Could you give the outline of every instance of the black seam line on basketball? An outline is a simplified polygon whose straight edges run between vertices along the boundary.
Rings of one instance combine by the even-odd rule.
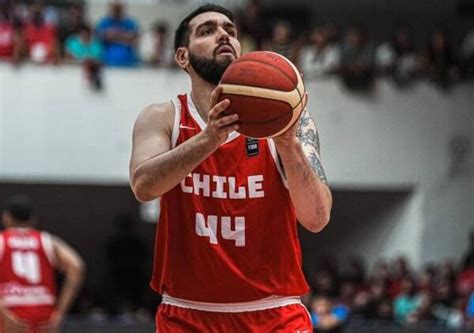
[[[276,69],[280,72],[286,77],[290,80],[290,82],[297,85],[298,84],[298,80],[295,81],[297,82],[293,82],[292,78],[287,75],[286,73],[281,70],[276,66],[272,64],[269,64],[265,62],[258,60],[252,59],[248,59],[238,60],[238,59],[232,64],[239,62],[239,63],[244,62],[255,62],[269,66],[270,66]],[[293,68],[291,65],[290,66],[293,70]]]

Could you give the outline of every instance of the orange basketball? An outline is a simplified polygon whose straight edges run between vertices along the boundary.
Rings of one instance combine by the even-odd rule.
[[[303,81],[296,67],[286,58],[274,52],[261,51],[247,53],[236,60],[225,70],[220,83],[223,89],[219,100],[230,99],[230,105],[225,114],[239,113],[239,132],[247,137],[262,138],[278,136],[290,128],[299,118],[306,104],[306,95]]]

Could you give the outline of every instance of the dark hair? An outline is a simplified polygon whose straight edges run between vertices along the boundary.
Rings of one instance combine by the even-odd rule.
[[[217,12],[222,14],[226,16],[234,23],[234,16],[230,10],[218,5],[205,3],[193,11],[187,16],[182,20],[175,32],[174,47],[176,51],[180,47],[189,45],[189,34],[190,36],[189,25],[190,21],[195,17],[203,13],[208,12]]]
[[[81,23],[78,28],[78,31],[81,32],[86,32],[90,34],[92,33],[92,29],[89,25],[85,23]]]
[[[7,199],[5,203],[4,210],[10,214],[14,220],[21,223],[28,222],[32,218],[33,214],[33,207],[32,202],[28,196],[22,195],[16,195]]]

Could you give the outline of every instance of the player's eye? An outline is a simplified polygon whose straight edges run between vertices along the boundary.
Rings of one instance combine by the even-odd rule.
[[[227,33],[231,36],[234,37],[236,36],[236,32],[235,29],[227,29]]]
[[[212,29],[210,28],[203,28],[201,31],[201,35],[204,36],[208,35],[212,33]]]

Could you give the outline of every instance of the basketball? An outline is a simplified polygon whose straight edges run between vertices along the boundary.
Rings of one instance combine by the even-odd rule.
[[[306,104],[306,95],[303,80],[296,66],[286,58],[274,52],[262,51],[246,53],[233,62],[225,71],[220,82],[223,89],[219,100],[230,99],[230,105],[224,114],[238,113],[239,117],[239,132],[247,137],[258,138],[274,137],[286,132],[298,119]]]

